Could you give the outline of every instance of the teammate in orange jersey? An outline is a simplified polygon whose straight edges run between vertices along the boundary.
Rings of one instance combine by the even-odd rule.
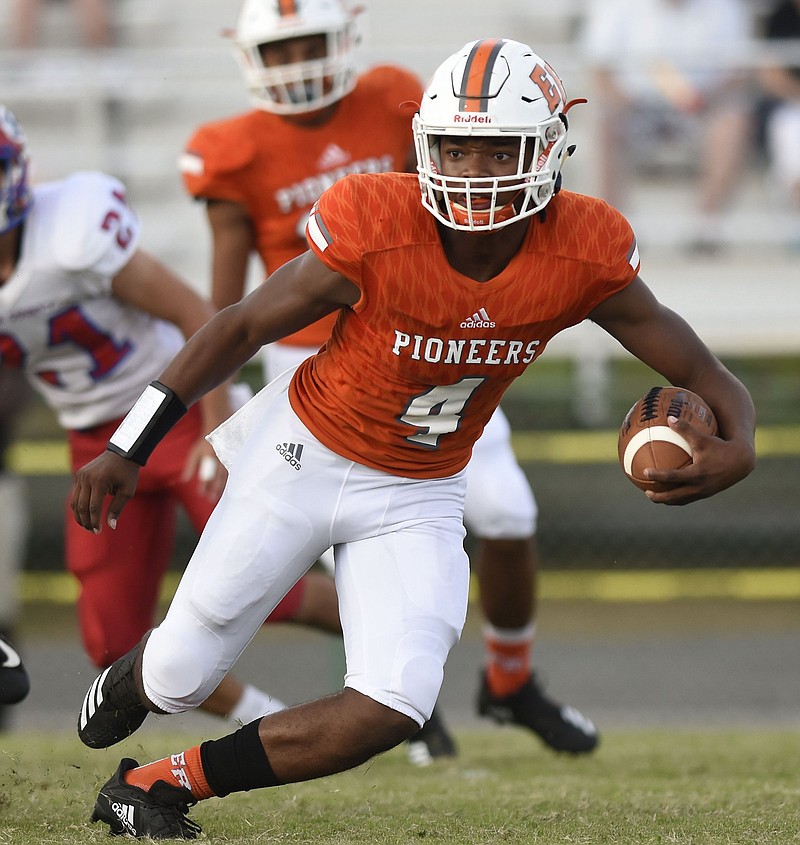
[[[755,465],[755,413],[749,394],[680,316],[660,304],[641,279],[635,237],[624,216],[599,199],[558,190],[567,147],[567,104],[562,84],[550,66],[525,45],[499,38],[467,43],[434,73],[414,122],[419,175],[394,173],[347,176],[322,194],[308,222],[310,250],[277,270],[252,294],[211,319],[148,387],[103,454],[78,473],[71,498],[75,518],[86,530],[101,530],[99,503],[111,489],[108,519],[124,519],[124,505],[134,493],[141,455],[169,429],[169,420],[240,368],[258,349],[328,313],[338,314],[330,340],[320,352],[274,381],[211,436],[213,445],[230,472],[224,494],[197,547],[165,620],[148,638],[134,670],[115,666],[102,686],[105,697],[81,733],[84,742],[100,734],[123,740],[151,712],[181,712],[196,705],[235,661],[280,595],[332,544],[336,549],[336,577],[347,664],[343,691],[264,717],[231,734],[143,766],[126,757],[98,795],[93,817],[134,836],[196,836],[200,827],[187,816],[189,805],[205,798],[330,775],[358,765],[413,735],[429,716],[439,693],[447,654],[458,639],[466,616],[470,564],[463,548],[463,508],[470,451],[510,383],[543,353],[550,339],[568,327],[590,318],[665,379],[703,395],[719,421],[719,438],[696,433],[681,419],[670,424],[693,445],[694,463],[680,470],[650,470],[666,490],[645,494],[655,503],[682,505],[714,494],[745,478]],[[462,325],[476,312],[489,316],[480,328]]]
[[[415,170],[411,119],[423,92],[417,77],[395,66],[376,66],[356,77],[354,69],[355,18],[335,0],[308,0],[279,4],[265,0],[249,0],[243,6],[236,33],[237,54],[255,108],[243,115],[202,126],[192,137],[180,162],[185,184],[191,196],[204,201],[213,241],[212,300],[219,309],[239,301],[244,293],[249,254],[257,252],[268,274],[306,250],[305,220],[324,189],[347,174]],[[579,753],[592,751],[599,740],[594,726],[573,707],[563,707],[544,696],[531,670],[538,560],[536,537],[537,505],[526,477],[513,454],[509,424],[499,407],[476,444],[469,467],[465,522],[476,543],[473,565],[486,622],[484,629],[486,665],[480,676],[478,712],[499,722],[514,722],[530,729],[555,750]],[[329,338],[335,315],[331,315],[262,349],[266,382],[314,354]],[[437,708],[430,722],[408,744],[409,759],[423,765],[438,756],[450,756],[456,750]],[[464,317],[478,331],[485,316],[478,312]],[[329,552],[322,559],[332,568]]]

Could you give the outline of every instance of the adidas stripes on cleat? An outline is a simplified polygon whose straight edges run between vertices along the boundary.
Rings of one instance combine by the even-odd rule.
[[[189,806],[196,803],[190,791],[182,787],[170,785],[160,779],[147,791],[126,783],[123,778],[125,772],[138,766],[136,760],[124,758],[113,776],[100,790],[91,818],[91,822],[101,821],[108,824],[112,835],[127,835],[139,838],[147,836],[156,839],[196,839],[202,828],[197,823],[187,818]]]
[[[533,674],[518,691],[506,697],[496,697],[490,692],[485,675],[481,675],[477,712],[501,724],[515,724],[529,729],[538,735],[543,742],[554,750],[578,754],[591,752],[598,744],[599,736],[593,723],[574,708],[558,704],[545,697]]]
[[[142,647],[141,643],[120,658],[96,678],[86,694],[78,719],[78,736],[85,745],[96,749],[108,747],[128,737],[140,727],[149,711],[141,702],[135,682],[134,667]]]
[[[417,733],[407,741],[407,755],[410,762],[418,766],[428,766],[435,760],[441,758],[452,758],[457,756],[457,749],[454,740],[448,731],[439,713],[435,707],[430,718]]]

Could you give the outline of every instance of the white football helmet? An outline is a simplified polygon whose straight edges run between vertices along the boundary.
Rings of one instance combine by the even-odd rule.
[[[28,181],[28,157],[26,140],[21,127],[12,112],[0,104],[0,234],[20,224],[26,216],[32,204],[32,196]]]
[[[239,18],[235,35],[236,55],[254,106],[267,111],[285,115],[300,114],[320,109],[339,100],[352,90],[355,84],[354,52],[357,40],[355,13],[351,13],[340,0],[245,0]],[[313,35],[325,35],[328,51],[325,58],[271,67],[265,67],[259,45]]]
[[[460,231],[487,231],[501,228],[542,210],[560,187],[560,170],[568,154],[566,113],[569,107],[562,82],[550,66],[529,47],[519,42],[503,39],[485,39],[469,43],[442,63],[433,75],[413,124],[423,205],[443,224]],[[515,138],[520,143],[519,164],[514,176],[476,179],[444,177],[441,172],[439,139],[446,135]]]

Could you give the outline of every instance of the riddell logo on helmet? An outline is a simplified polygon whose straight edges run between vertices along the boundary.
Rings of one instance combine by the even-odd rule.
[[[464,114],[458,113],[453,116],[453,122],[456,123],[479,124],[486,124],[493,123],[494,119],[490,115],[482,114]]]

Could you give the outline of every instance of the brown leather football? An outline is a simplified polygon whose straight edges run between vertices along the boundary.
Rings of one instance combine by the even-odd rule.
[[[671,386],[652,388],[636,402],[627,414],[620,428],[618,442],[618,455],[623,470],[632,483],[642,490],[659,490],[663,488],[656,482],[646,480],[643,473],[646,468],[671,469],[684,467],[692,462],[692,449],[688,441],[669,426],[666,418],[674,416],[684,420],[705,434],[712,435],[717,433],[717,423],[713,413],[701,397],[685,389]]]

